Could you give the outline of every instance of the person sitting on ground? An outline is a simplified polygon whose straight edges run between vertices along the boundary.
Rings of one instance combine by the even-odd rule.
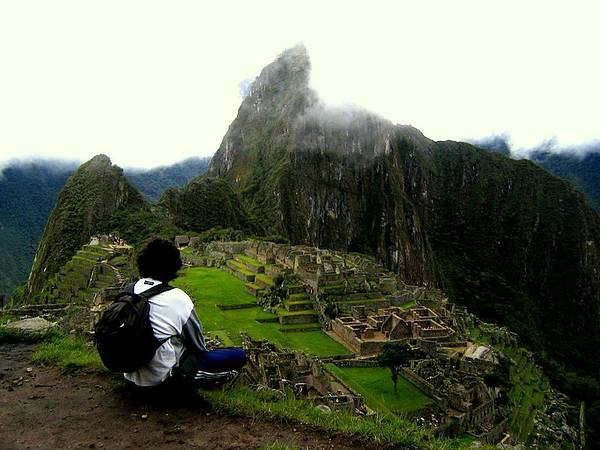
[[[125,379],[140,387],[184,384],[190,387],[210,387],[223,385],[237,376],[247,360],[245,352],[239,348],[221,348],[210,351],[206,348],[202,326],[194,309],[193,302],[185,292],[177,288],[172,289],[149,297],[150,311],[150,322],[156,338],[162,343],[149,363],[134,372],[124,374]],[[176,274],[182,265],[179,250],[170,241],[160,238],[152,238],[146,244],[136,258],[141,279],[129,288],[139,295],[162,284],[167,284],[176,278]]]

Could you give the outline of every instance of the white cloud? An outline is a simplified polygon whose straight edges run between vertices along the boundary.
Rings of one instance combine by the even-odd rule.
[[[165,164],[190,156],[212,155],[240,106],[239,82],[255,76],[284,49],[302,40],[307,45],[313,65],[312,84],[331,103],[346,101],[360,104],[396,122],[412,124],[434,139],[466,139],[507,132],[515,148],[529,148],[553,136],[563,145],[579,144],[599,137],[595,110],[600,101],[600,69],[595,47],[600,40],[600,30],[594,23],[599,11],[594,2],[483,2],[479,1],[365,2],[284,2],[110,1],[98,2],[57,0],[52,2],[0,2],[0,159],[33,155],[85,159],[102,151],[122,166],[150,166]]]

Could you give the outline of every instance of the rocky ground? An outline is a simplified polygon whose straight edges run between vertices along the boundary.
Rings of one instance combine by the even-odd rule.
[[[211,411],[211,407],[200,398],[189,399],[184,402],[155,403],[133,396],[108,377],[82,373],[61,374],[54,368],[32,366],[30,362],[32,346],[24,344],[0,344],[0,449],[129,448],[257,449],[277,443],[305,449],[345,449],[364,448],[364,444],[303,427],[237,418],[217,416]]]

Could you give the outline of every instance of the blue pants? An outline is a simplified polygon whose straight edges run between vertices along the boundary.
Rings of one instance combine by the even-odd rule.
[[[191,383],[203,387],[217,387],[235,378],[247,361],[246,353],[240,348],[220,348],[214,350],[205,352],[200,355],[184,354],[182,357],[179,365],[181,373],[186,380]]]

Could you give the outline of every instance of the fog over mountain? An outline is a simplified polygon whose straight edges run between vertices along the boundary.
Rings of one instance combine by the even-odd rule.
[[[528,159],[540,165],[553,174],[557,176],[568,180],[584,193],[592,206],[600,213],[600,142],[596,141],[577,146],[567,147],[558,145],[555,139],[549,139],[535,148],[514,150],[511,147],[510,138],[507,134],[492,136],[478,140],[472,141],[472,143],[484,149],[517,159]]]

